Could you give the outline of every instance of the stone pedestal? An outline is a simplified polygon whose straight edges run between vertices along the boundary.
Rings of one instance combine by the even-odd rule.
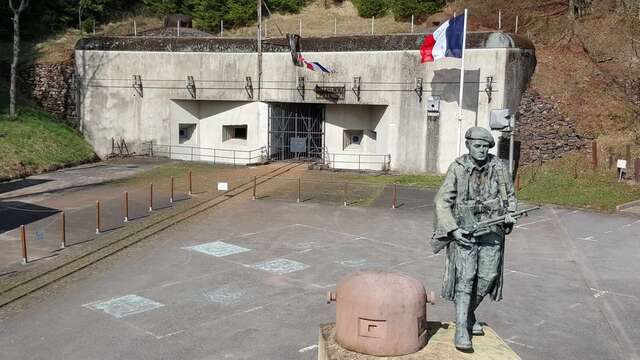
[[[395,357],[380,357],[356,353],[342,348],[335,340],[335,323],[325,324],[320,327],[318,350],[318,360],[374,360],[378,359],[393,360],[522,360],[490,327],[484,326],[485,336],[474,336],[472,340],[474,349],[474,353],[464,353],[456,350],[453,344],[453,338],[455,331],[455,323],[428,322],[428,343],[422,350],[412,354]]]

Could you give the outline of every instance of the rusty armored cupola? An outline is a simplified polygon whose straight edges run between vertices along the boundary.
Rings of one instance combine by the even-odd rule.
[[[384,356],[398,356],[417,352],[426,345],[427,336],[426,304],[434,301],[433,293],[427,294],[423,285],[417,280],[405,274],[393,272],[362,271],[348,275],[339,281],[336,291],[327,293],[327,301],[336,301],[336,341],[345,349],[369,355]]]

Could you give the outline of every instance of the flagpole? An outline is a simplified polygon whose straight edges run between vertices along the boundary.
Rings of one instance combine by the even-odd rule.
[[[462,148],[462,143],[461,139],[462,137],[463,103],[463,95],[465,63],[466,31],[467,33],[467,9],[465,9],[464,14],[463,40],[462,47],[461,68],[459,93],[458,120],[457,150],[457,157],[461,156]]]

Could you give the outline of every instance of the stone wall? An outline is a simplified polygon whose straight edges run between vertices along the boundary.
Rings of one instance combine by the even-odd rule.
[[[546,99],[534,90],[530,89],[523,94],[520,106],[515,140],[520,142],[520,163],[524,164],[548,160],[561,157],[568,152],[579,150],[587,150],[591,139],[576,130],[574,121],[563,116],[549,99]]]
[[[76,117],[75,87],[74,80],[74,61],[70,60],[62,63],[38,63],[26,68],[23,72],[23,84],[26,92],[34,102],[48,112],[56,115],[61,119],[75,121]]]

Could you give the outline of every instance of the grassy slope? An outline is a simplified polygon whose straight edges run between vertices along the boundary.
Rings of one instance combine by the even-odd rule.
[[[81,163],[92,161],[95,157],[93,150],[90,146],[77,131],[57,121],[48,113],[30,108],[20,107],[17,120],[9,120],[6,114],[6,108],[1,108],[0,124],[0,179],[14,178]]]

